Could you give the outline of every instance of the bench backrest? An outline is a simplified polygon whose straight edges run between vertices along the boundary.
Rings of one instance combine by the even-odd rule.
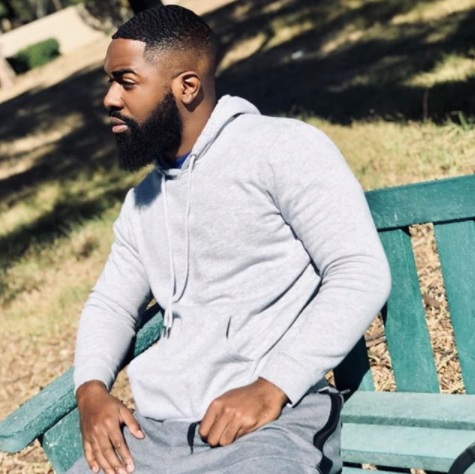
[[[392,277],[392,289],[388,302],[382,312],[385,333],[397,390],[405,392],[440,392],[439,384],[411,242],[409,227],[416,224],[433,223],[447,301],[466,393],[475,393],[475,360],[473,353],[475,340],[475,175],[366,192],[366,196],[390,264]],[[334,372],[336,384],[341,389],[375,390],[363,338],[345,360]]]
[[[475,393],[475,359],[471,356],[475,341],[475,176],[464,177],[385,189],[366,193],[367,198],[390,263],[393,282],[391,295],[383,311],[384,327],[398,391],[412,392],[439,392],[439,387],[409,232],[410,225],[430,222],[434,224],[438,250],[440,256],[445,286],[466,392]],[[0,429],[0,450],[14,453],[39,437],[46,454],[59,474],[65,471],[83,454],[78,424],[78,413],[75,403],[71,369],[2,422]],[[340,389],[374,390],[364,339],[362,339],[345,360],[334,372],[337,385]],[[161,328],[161,317],[157,307],[148,310],[144,316],[145,324],[139,332],[129,355],[129,360],[142,352],[159,339]]]

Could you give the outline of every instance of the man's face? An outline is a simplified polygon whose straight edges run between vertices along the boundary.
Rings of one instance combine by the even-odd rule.
[[[160,60],[154,65],[144,58],[145,43],[137,41],[118,39],[113,40],[108,50],[104,64],[104,69],[110,80],[111,85],[104,99],[104,105],[109,112],[117,143],[120,167],[126,170],[135,171],[149,164],[158,157],[173,153],[180,146],[183,126],[180,114],[174,97],[170,88],[170,79],[165,68],[159,69]]]

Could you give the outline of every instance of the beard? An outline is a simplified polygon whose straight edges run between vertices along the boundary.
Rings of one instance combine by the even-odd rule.
[[[183,123],[174,97],[170,89],[163,99],[157,105],[150,115],[141,125],[133,119],[122,116],[119,112],[113,111],[108,114],[123,121],[129,127],[126,131],[115,135],[120,168],[127,171],[137,171],[150,164],[156,159],[163,157],[168,152],[178,149],[182,139]]]

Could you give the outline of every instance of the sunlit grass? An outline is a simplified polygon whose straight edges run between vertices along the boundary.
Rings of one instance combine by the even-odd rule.
[[[474,173],[475,169],[475,125],[464,122],[448,121],[442,125],[437,125],[431,122],[417,122],[401,123],[378,120],[368,122],[356,121],[349,126],[331,124],[322,120],[309,118],[308,121],[325,131],[336,143],[365,189],[371,189]]]
[[[120,206],[116,205],[99,217],[76,225],[68,235],[57,238],[48,245],[33,245],[23,257],[7,270],[3,276],[4,287],[0,297],[0,303],[3,307],[0,327],[29,333],[38,331],[46,333],[56,324],[69,323],[76,320],[84,301],[91,289],[91,284],[98,277],[112,242],[112,225]]]
[[[470,50],[466,53],[471,57],[453,54],[444,56],[436,65],[433,70],[418,74],[407,81],[407,85],[421,86],[429,88],[437,84],[445,82],[465,81],[475,76],[475,47]]]
[[[424,4],[416,5],[408,12],[395,16],[392,20],[393,23],[398,25],[415,23],[436,21],[451,15],[473,9],[475,5],[473,0],[435,0]]]

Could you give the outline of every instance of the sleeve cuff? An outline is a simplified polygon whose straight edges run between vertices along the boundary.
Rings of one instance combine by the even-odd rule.
[[[317,381],[324,377],[324,373],[319,377],[316,371],[310,372],[304,368],[301,364],[291,357],[283,353],[277,353],[264,367],[258,375],[272,383],[282,390],[286,394],[290,401],[290,406],[295,405]]]
[[[74,367],[74,377],[75,393],[81,385],[89,381],[94,380],[98,380],[102,382],[106,385],[107,390],[110,391],[116,377],[108,367],[102,366],[96,364],[92,365],[85,366],[78,368]]]

